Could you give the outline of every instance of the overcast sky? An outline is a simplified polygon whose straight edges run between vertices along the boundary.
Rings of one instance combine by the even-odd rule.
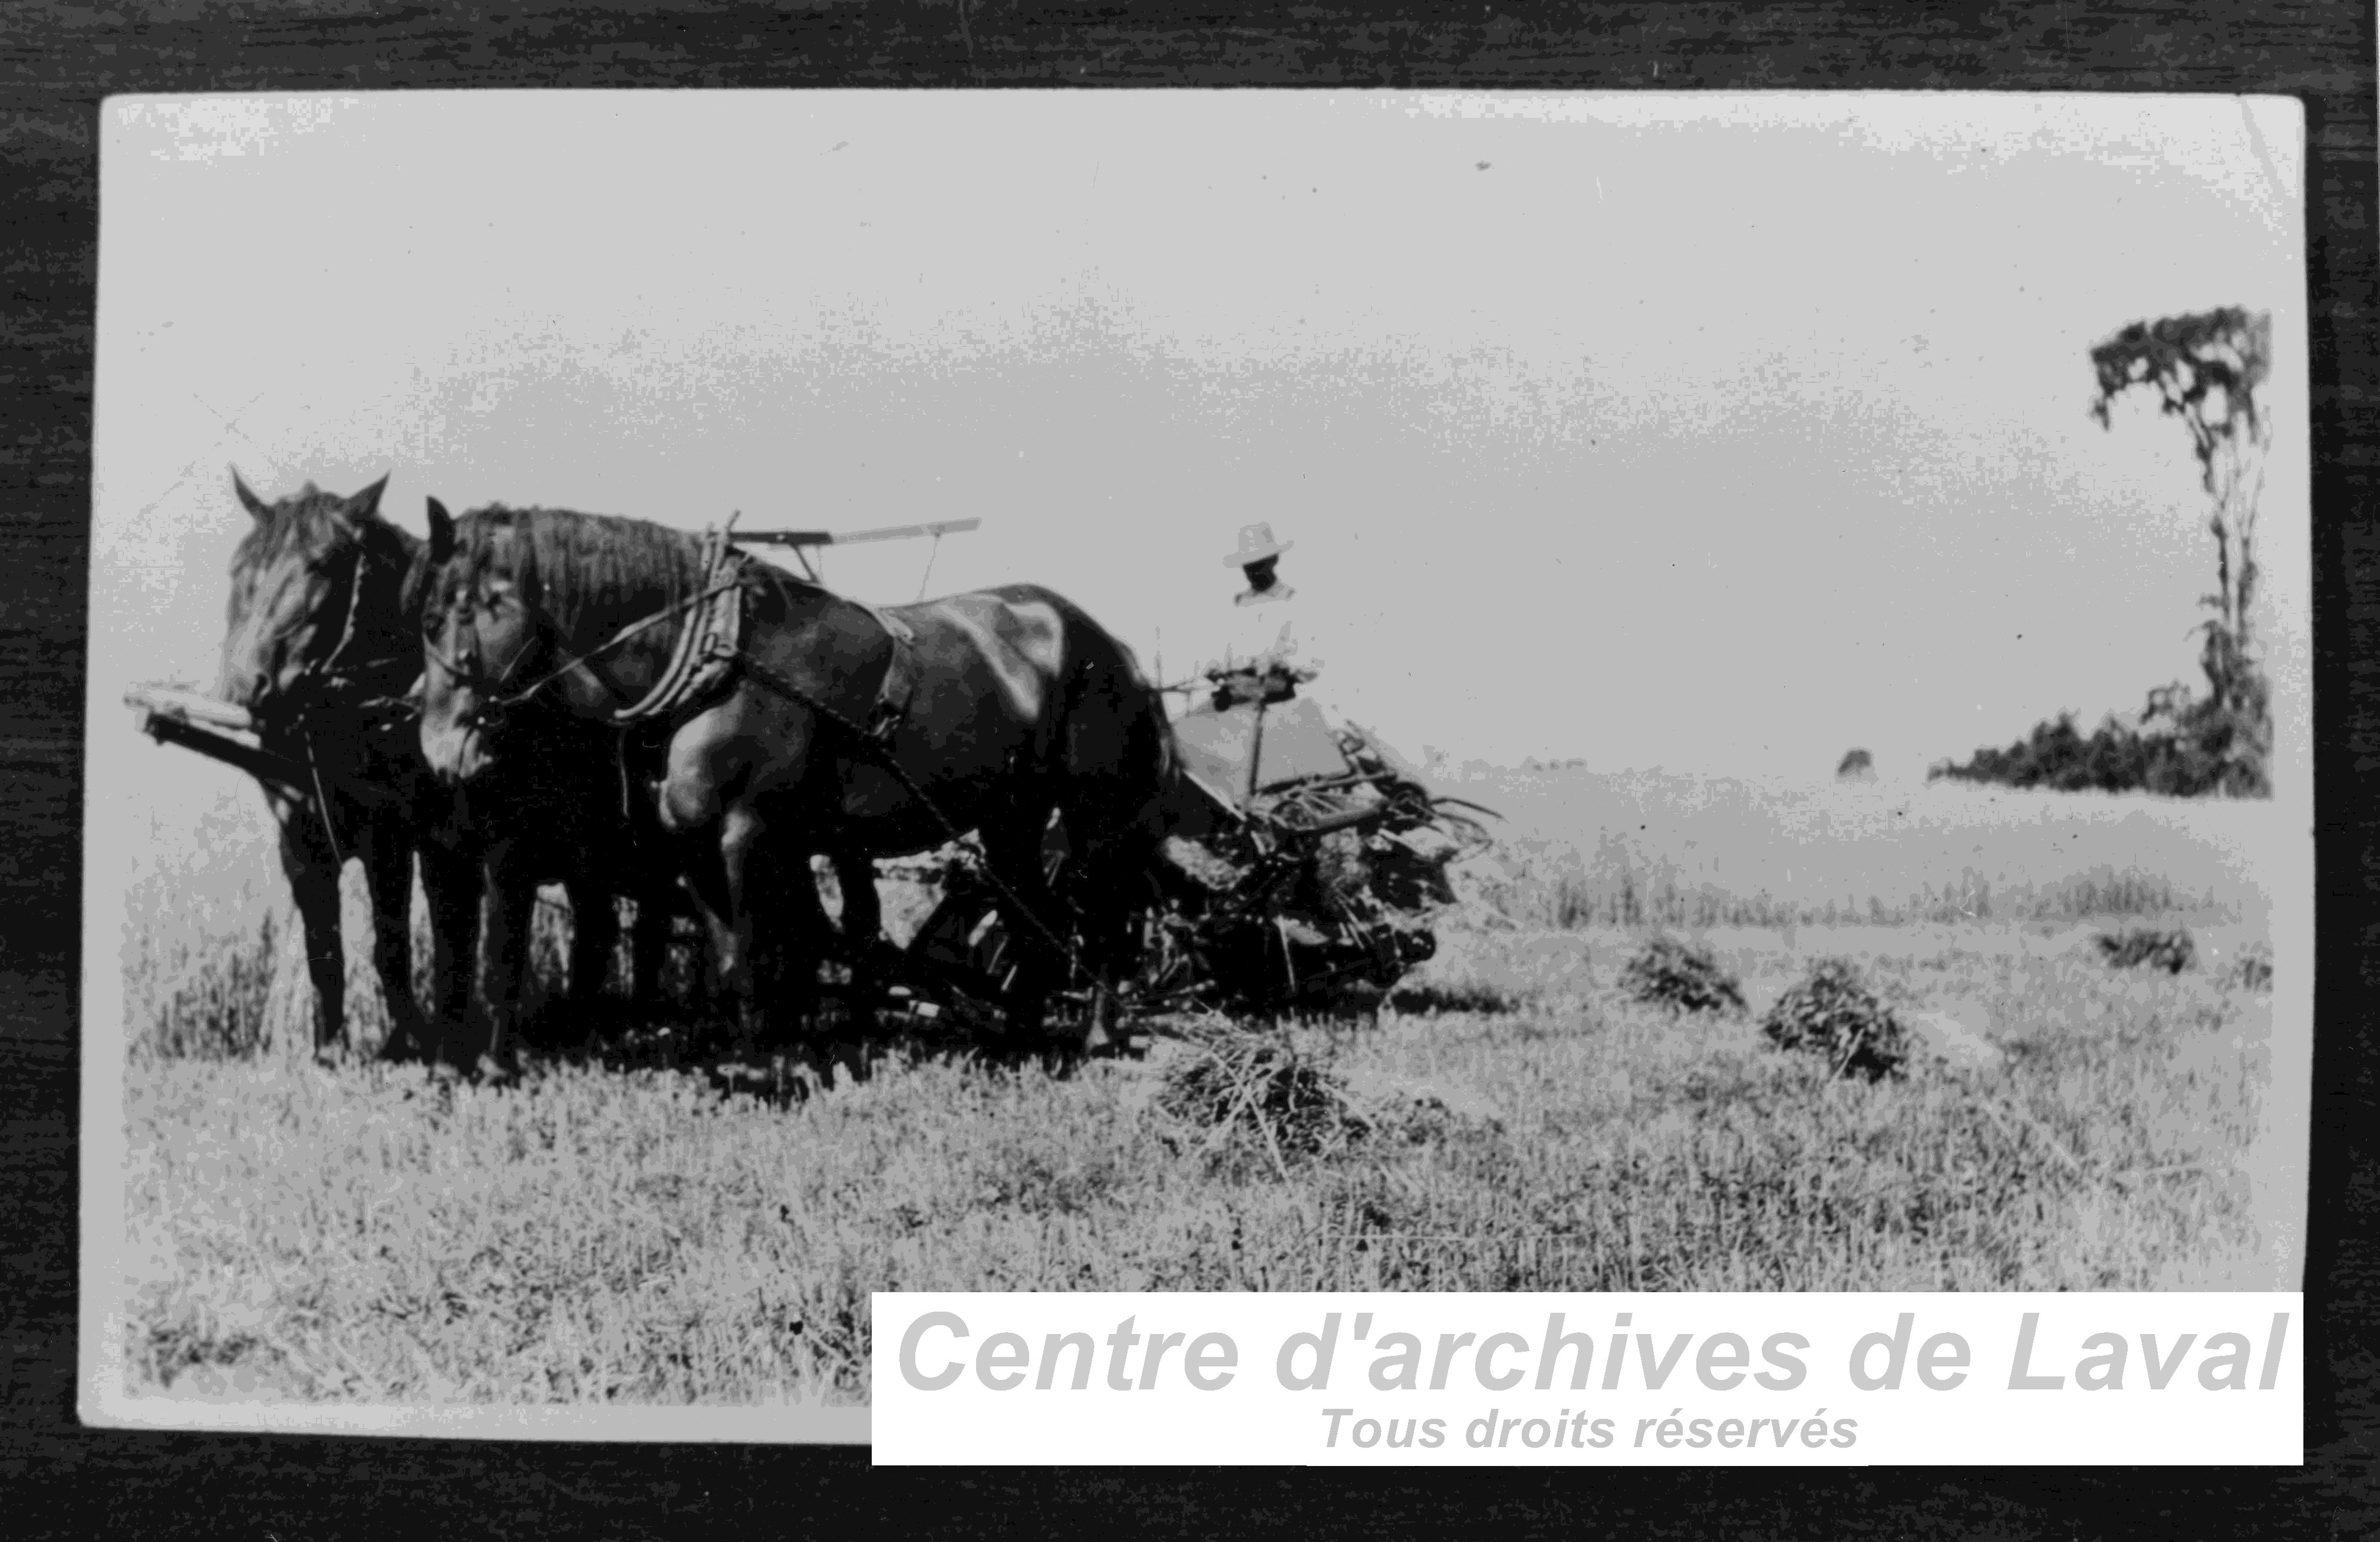
[[[2275,314],[2280,437],[2264,516],[2277,673],[2302,681],[2307,553],[2300,122],[2294,103],[2218,98],[1877,95],[1455,97],[1175,91],[1116,93],[412,93],[340,98],[118,100],[105,111],[92,585],[93,795],[159,764],[115,702],[129,679],[212,680],[239,512],[225,466],[273,497],[312,479],[342,492],[393,471],[386,511],[419,531],[424,501],[539,503],[665,520],[847,528],[977,515],[984,528],[941,544],[933,590],[1029,578],[1070,593],[1176,678],[1220,646],[1237,578],[1220,561],[1247,520],[1298,542],[1283,565],[1324,702],[1418,753],[1825,781],[1845,747],[1865,746],[1892,781],[2070,707],[2089,721],[2196,668],[2189,629],[2212,573],[2202,497],[2183,430],[2141,405],[2106,431],[2090,419],[2089,346],[2129,321],[2235,303]],[[909,543],[832,553],[827,577],[866,600],[914,599],[929,548]]]

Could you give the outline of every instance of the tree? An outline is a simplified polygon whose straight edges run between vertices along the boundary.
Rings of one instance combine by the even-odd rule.
[[[2255,561],[2255,523],[2273,425],[2255,395],[2270,373],[2270,315],[2228,308],[2130,325],[2090,351],[2099,388],[2091,411],[2107,428],[2115,398],[2138,387],[2155,391],[2163,414],[2180,418],[2189,431],[2213,506],[2208,527],[2216,542],[2216,590],[2201,601],[2214,613],[2199,625],[2208,695],[2201,699],[2180,681],[2150,690],[2136,726],[2109,717],[2086,739],[2067,712],[2003,749],[1983,747],[1964,764],[1945,761],[1929,768],[1928,777],[2029,787],[2148,791],[2171,795],[2269,795],[2270,701],[2252,630],[2260,569]]]
[[[2191,434],[2204,489],[2214,503],[2207,528],[2216,542],[2217,589],[2201,600],[2214,613],[2203,623],[2202,667],[2207,678],[2209,698],[2201,703],[2179,685],[2152,694],[2145,725],[2172,732],[2194,755],[2214,760],[2218,789],[2235,795],[2269,795],[2270,695],[2254,645],[2252,616],[2260,570],[2255,560],[2255,528],[2273,424],[2255,396],[2270,373],[2270,314],[2224,309],[2131,324],[2090,351],[2099,387],[2092,410],[2104,428],[2113,428],[2109,409],[2116,397],[2137,387],[2156,391],[2162,414],[2180,418]]]

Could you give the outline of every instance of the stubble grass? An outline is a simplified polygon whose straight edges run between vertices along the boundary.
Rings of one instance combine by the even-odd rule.
[[[939,1058],[887,1060],[871,1080],[789,1103],[719,1094],[695,1075],[552,1062],[505,1089],[439,1080],[417,1069],[141,1056],[128,1069],[124,1342],[129,1384],[146,1393],[398,1402],[862,1402],[872,1290],[2079,1290],[2266,1287],[2250,1170],[2263,1118],[2270,995],[2207,971],[2153,976],[2107,969],[2082,933],[1980,923],[1811,930],[1715,929],[1702,939],[1745,984],[1746,1010],[1685,1015],[1629,1001],[1614,983],[1639,938],[1621,930],[1457,935],[1424,981],[1448,1002],[1511,1000],[1512,1012],[1386,1013],[1377,1024],[1293,1028],[1286,1045],[1371,1115],[1315,1152],[1283,1151],[1245,1122],[1220,1131],[1168,1114],[1160,1092],[1192,1048],[1160,1038],[1146,1060],[1097,1062],[1071,1077]],[[1961,1008],[1985,1023],[2006,1062],[1981,1073],[1926,1063],[1907,1078],[1848,1082],[1759,1039],[1756,1014],[1825,953],[1852,953],[1888,1002]]]

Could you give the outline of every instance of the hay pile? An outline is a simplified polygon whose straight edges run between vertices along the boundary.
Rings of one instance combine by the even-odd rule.
[[[1651,940],[1622,969],[1620,984],[1636,1001],[1669,1006],[1682,1012],[1716,1011],[1730,1007],[1741,1010],[1745,1004],[1739,982],[1722,969],[1710,953],[1663,934]]]
[[[1859,1074],[1872,1080],[1901,1073],[1910,1054],[1910,1036],[1882,1002],[1866,988],[1855,966],[1847,958],[1820,959],[1807,978],[1787,990],[1762,1018],[1762,1032],[1779,1048],[1825,1055],[1835,1075]]]
[[[2265,942],[2254,942],[2241,950],[2227,977],[2230,982],[2251,990],[2266,991],[2271,990],[2273,976],[2273,958],[2270,945]]]
[[[1168,1070],[1155,1103],[1160,1111],[1198,1132],[1207,1149],[1218,1150],[1234,1135],[1252,1136],[1286,1177],[1285,1158],[1330,1151],[1372,1132],[1373,1121],[1329,1071],[1296,1053],[1282,1034],[1253,1030],[1220,1020],[1185,1037],[1191,1052]]]
[[[2195,943],[2187,929],[2165,930],[2133,927],[2119,934],[2100,934],[2095,941],[2110,966],[2124,968],[2146,966],[2162,968],[2178,975],[2191,965],[2195,956]]]

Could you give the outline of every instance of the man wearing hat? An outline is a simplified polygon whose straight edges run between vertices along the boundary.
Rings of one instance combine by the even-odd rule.
[[[1241,527],[1237,550],[1224,558],[1225,566],[1242,568],[1249,588],[1234,597],[1240,613],[1229,637],[1224,667],[1260,665],[1269,661],[1285,662],[1296,651],[1290,617],[1279,607],[1294,597],[1294,590],[1278,580],[1278,559],[1295,544],[1276,540],[1269,523],[1257,522]]]

